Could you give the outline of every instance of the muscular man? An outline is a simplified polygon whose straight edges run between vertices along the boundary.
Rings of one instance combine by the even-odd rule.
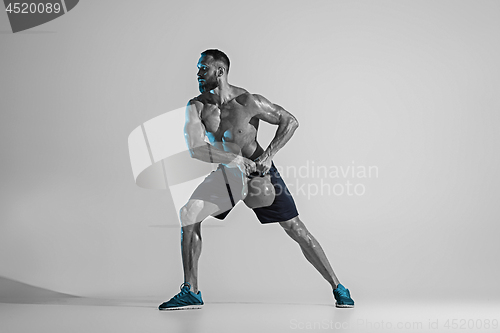
[[[238,200],[244,199],[247,189],[246,184],[248,176],[255,171],[270,175],[270,179],[276,190],[276,197],[271,205],[253,209],[261,223],[279,223],[290,237],[297,242],[306,258],[318,271],[332,287],[337,307],[353,307],[354,303],[348,290],[340,283],[318,241],[314,238],[300,219],[292,197],[272,161],[277,152],[289,141],[298,126],[298,122],[294,116],[278,105],[272,103],[262,96],[254,94],[228,83],[229,59],[222,51],[211,49],[202,53],[198,63],[198,78],[200,95],[189,101],[186,110],[185,138],[192,157],[210,163],[219,163],[218,169],[205,178],[180,212],[181,227],[181,247],[184,276],[184,282],[181,286],[181,292],[159,306],[159,310],[167,310],[201,308],[204,304],[198,287],[197,272],[202,242],[200,225],[209,215],[223,220]],[[260,120],[278,126],[275,136],[265,151],[256,139]],[[205,137],[209,139],[210,145],[205,141]]]

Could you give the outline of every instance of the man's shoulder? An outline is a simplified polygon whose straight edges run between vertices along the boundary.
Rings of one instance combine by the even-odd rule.
[[[195,97],[194,97],[188,101],[187,105],[188,109],[190,108],[194,108],[197,112],[199,116],[204,107],[208,102],[207,98],[201,94]]]
[[[207,101],[206,97],[201,94],[189,100],[188,105],[202,105],[206,103]]]
[[[259,104],[264,103],[270,103],[265,97],[259,94],[251,93],[247,91],[244,91],[246,92],[237,97],[242,101],[243,101],[247,103],[255,103]]]
[[[248,92],[247,90],[242,88],[237,88],[239,89],[237,97],[235,99],[238,103],[244,105],[248,105],[257,101],[258,101],[258,97],[259,95]]]

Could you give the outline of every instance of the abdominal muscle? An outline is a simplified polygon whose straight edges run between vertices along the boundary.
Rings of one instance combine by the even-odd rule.
[[[252,155],[259,146],[258,142],[256,140],[257,129],[249,123],[247,117],[236,117],[236,116],[244,113],[238,112],[231,118],[227,117],[220,122],[219,127],[215,132],[209,131],[206,133],[212,144],[219,149],[248,158]]]
[[[257,150],[259,146],[258,142],[254,140],[254,141],[242,147],[236,143],[235,142],[225,141],[223,138],[223,141],[219,141],[211,142],[213,146],[221,150],[228,152],[248,158],[252,156],[253,153]]]

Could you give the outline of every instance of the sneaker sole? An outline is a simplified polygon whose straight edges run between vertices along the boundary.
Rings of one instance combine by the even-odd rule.
[[[188,305],[186,306],[179,307],[167,308],[159,308],[160,311],[166,311],[181,310],[198,309],[200,309],[204,306],[202,305]]]
[[[335,304],[337,308],[354,308],[354,305],[340,304],[337,303]]]

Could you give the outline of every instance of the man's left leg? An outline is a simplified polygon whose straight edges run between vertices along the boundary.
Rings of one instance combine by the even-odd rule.
[[[331,285],[333,289],[336,289],[338,284],[340,283],[331,266],[322,248],[319,243],[307,229],[297,215],[296,217],[284,222],[279,222],[287,234],[298,243],[305,257]]]
[[[271,176],[271,181],[274,186],[276,194],[274,201],[270,206],[257,208],[252,209],[262,224],[273,223],[278,221],[289,236],[297,242],[306,258],[332,286],[337,307],[354,307],[354,302],[350,296],[349,290],[344,287],[339,281],[318,241],[313,237],[299,218],[295,203],[292,196],[273,162],[269,172]]]
[[[305,257],[331,285],[334,292],[334,295],[337,301],[336,306],[339,307],[353,307],[354,303],[350,297],[349,291],[341,285],[330,264],[320,244],[307,229],[303,222],[297,216],[289,220],[283,222],[279,222],[287,234],[298,243]]]

